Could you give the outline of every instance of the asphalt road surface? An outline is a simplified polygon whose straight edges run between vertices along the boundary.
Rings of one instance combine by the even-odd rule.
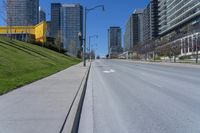
[[[191,67],[171,66],[155,64],[138,63],[134,62],[111,60],[98,60],[93,62],[89,78],[87,90],[80,122],[79,133],[200,133],[200,69]]]

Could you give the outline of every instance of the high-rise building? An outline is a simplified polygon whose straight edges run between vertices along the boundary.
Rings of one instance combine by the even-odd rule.
[[[122,52],[122,37],[121,28],[119,27],[110,27],[108,30],[108,52],[110,56],[116,56],[120,53]]]
[[[143,19],[144,17],[144,35],[143,33],[144,37],[144,43],[149,42],[149,41],[154,39],[158,37],[159,33],[159,14],[158,5],[159,1],[157,0],[150,0],[150,2],[144,10]]]
[[[7,23],[8,25],[17,26],[29,26],[38,24],[39,20],[38,18],[39,16],[39,0],[7,0],[7,5],[6,3],[7,9]]]
[[[129,51],[133,50],[134,45],[136,45],[140,43],[142,44],[143,42],[143,10],[135,10],[133,14],[129,17],[129,19],[126,24],[126,28],[124,36],[124,51]]]
[[[179,31],[179,30],[187,25],[194,25],[194,24],[199,22],[200,14],[200,1],[198,0],[159,0],[159,12],[160,10],[159,17],[160,15],[159,22],[160,27],[159,30],[159,35],[163,36],[173,31]],[[190,29],[192,29],[191,27]]]
[[[63,47],[66,51],[67,49],[68,54],[70,54],[75,55],[75,56],[79,54],[81,50],[81,46],[82,44],[80,40],[79,39],[78,34],[79,32],[83,33],[83,7],[79,4],[63,4],[60,11],[61,11],[61,40],[63,44]]]
[[[39,7],[39,22],[46,21],[46,13],[41,9],[43,8]]]
[[[160,39],[163,40],[168,40],[168,42],[181,47],[180,55],[190,55],[197,51],[198,50],[200,50],[198,47],[198,39],[200,36],[200,1],[198,0],[159,0],[159,16],[160,16],[159,20],[159,24],[160,26],[159,31]]]
[[[52,3],[51,6],[51,34],[50,32],[51,37],[54,37],[55,38],[60,35],[61,29],[61,12],[60,14],[61,6],[62,6],[61,3]]]
[[[131,15],[128,20],[125,27],[124,40],[124,51],[129,51],[133,49],[133,19],[132,15]]]
[[[167,5],[166,4],[167,0],[159,0],[159,36],[160,34],[160,33],[166,30],[167,28]]]

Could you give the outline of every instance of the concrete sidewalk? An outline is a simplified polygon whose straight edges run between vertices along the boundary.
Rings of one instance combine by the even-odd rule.
[[[84,78],[86,77],[89,67],[82,67],[82,63],[77,65],[69,68],[56,74],[33,83],[18,89],[2,96],[0,96],[0,133],[59,133],[62,127],[66,117],[70,109],[70,107],[79,89],[82,84]]]

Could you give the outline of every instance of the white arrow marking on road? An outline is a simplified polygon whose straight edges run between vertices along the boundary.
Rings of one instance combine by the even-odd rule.
[[[108,70],[110,71],[102,71],[105,73],[114,73],[116,71],[112,69]]]

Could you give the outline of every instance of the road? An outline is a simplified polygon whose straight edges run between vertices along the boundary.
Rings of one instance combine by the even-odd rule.
[[[79,129],[79,133],[152,133],[200,133],[200,69],[191,67],[173,66],[154,64],[130,62],[126,61],[108,60],[98,60],[93,62],[88,82],[87,90],[83,107]]]

